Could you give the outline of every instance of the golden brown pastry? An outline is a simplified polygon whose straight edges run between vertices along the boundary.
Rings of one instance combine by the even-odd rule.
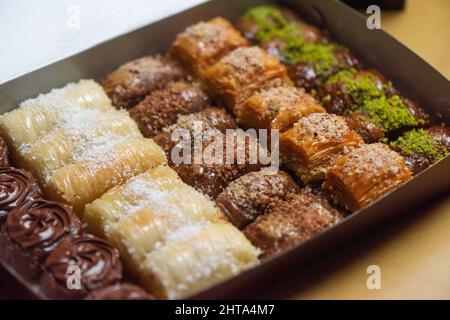
[[[331,193],[335,201],[352,211],[355,211],[367,205],[381,196],[408,181],[412,178],[411,170],[406,166],[404,158],[384,144],[378,143],[360,146],[338,159],[332,167],[327,171],[327,179],[322,188]]]
[[[200,22],[187,28],[185,31],[179,34],[169,50],[169,54],[180,61],[186,68],[197,74],[202,75],[206,68],[214,64],[226,54],[239,47],[246,46],[247,42],[233,26],[225,19],[220,17],[216,17],[206,22]]]
[[[62,202],[71,206],[77,214],[81,214],[86,204],[91,202],[113,187],[123,183],[129,179],[151,168],[167,162],[165,155],[162,149],[151,140],[133,136],[122,136],[106,135],[94,141],[70,163],[56,170],[48,181],[45,187],[45,193],[51,199]]]
[[[258,264],[258,256],[259,252],[245,237],[242,233],[229,223],[212,223],[200,225],[190,225],[175,231],[167,236],[165,243],[159,248],[148,254],[142,265],[142,284],[148,291],[153,293],[160,298],[171,299],[179,299],[186,298],[198,292],[230,278]]]
[[[266,88],[289,85],[291,84],[286,69],[277,59],[258,47],[249,47],[247,48],[239,48],[233,51],[224,57],[217,63],[208,69],[205,73],[205,79],[211,89],[232,111],[237,104],[258,90]]]
[[[278,129],[281,133],[287,130],[302,117],[312,113],[316,113],[325,112],[325,109],[311,96],[302,89],[294,87],[278,87],[260,91],[251,96],[240,105],[235,107],[235,112],[238,122],[250,128],[263,129]]]
[[[201,90],[199,86],[182,81],[170,83],[162,89],[154,91],[138,104],[129,110],[130,115],[137,123],[142,134],[146,137],[150,138],[161,132],[163,128],[174,123],[179,115],[195,112],[211,104],[207,95]]]
[[[227,187],[216,199],[217,204],[224,214],[232,224],[241,229],[253,221],[259,216],[263,214],[280,199],[284,199],[291,193],[299,191],[299,187],[291,177],[283,171],[269,168],[264,168],[259,171],[249,173],[231,182]]]
[[[337,115],[325,113],[313,113],[300,119],[291,129],[280,135],[280,153],[284,165],[295,172],[305,183],[321,180],[325,178],[326,173],[333,164],[336,159],[353,148],[358,146],[364,143],[361,137],[348,127],[344,118]]]
[[[121,66],[110,74],[103,80],[102,85],[105,91],[112,101],[112,104],[116,107],[130,108],[134,106],[153,90],[162,88],[169,82],[183,78],[185,73],[176,62],[158,55],[156,56],[146,56],[129,62]]]
[[[310,239],[325,229],[334,225],[344,217],[323,198],[313,194],[309,188],[305,188],[299,193],[290,195],[287,200],[278,202],[276,206],[264,215],[258,218],[244,229],[244,233],[249,240],[264,253],[260,257],[265,258],[297,245],[306,240]]]

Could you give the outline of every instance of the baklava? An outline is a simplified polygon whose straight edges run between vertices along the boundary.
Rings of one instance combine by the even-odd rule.
[[[259,217],[244,229],[244,233],[251,242],[257,247],[262,250],[261,258],[267,258],[299,244],[313,237],[324,230],[338,223],[344,217],[324,199],[312,193],[308,187],[298,193],[292,194],[285,201],[280,201],[269,211],[265,214]]]
[[[364,143],[361,137],[348,127],[344,118],[337,115],[325,113],[313,113],[302,118],[289,130],[280,135],[280,153],[283,164],[298,175],[304,183],[308,183],[323,180],[327,172],[337,158],[354,148]]]
[[[291,82],[287,74],[286,68],[274,57],[257,47],[248,47],[246,48],[239,48],[231,52],[214,65],[207,69],[205,73],[205,79],[211,91],[216,95],[232,110],[240,102],[244,100],[252,94],[261,89],[286,85],[290,85]]]
[[[151,93],[138,104],[129,110],[129,114],[136,122],[142,134],[146,137],[150,138],[161,132],[163,128],[173,124],[177,119],[178,116],[199,111],[211,104],[210,99],[198,84],[193,84],[183,81],[169,83],[164,89],[156,90]]]
[[[121,66],[116,70],[110,74],[103,80],[102,85],[106,93],[111,99],[112,103],[115,107],[128,109],[140,102],[144,97],[154,90],[163,88],[167,83],[184,78],[186,74],[176,61],[158,55],[156,56],[146,56],[129,62]]]
[[[286,172],[269,168],[264,168],[259,171],[249,173],[241,177],[230,183],[227,187],[216,199],[216,203],[230,222],[237,227],[241,229],[253,221],[259,216],[264,214],[270,208],[277,203],[277,200],[284,199],[291,193],[297,192],[300,188],[296,183]]]
[[[367,205],[383,195],[405,183],[412,178],[411,170],[406,166],[404,158],[396,152],[390,149],[387,145],[379,143],[363,145],[351,151],[337,160],[327,173],[327,179],[322,188],[333,196],[335,202],[343,206],[352,211],[355,211]]]
[[[316,113],[325,112],[325,109],[311,96],[302,89],[294,87],[276,87],[257,92],[244,101],[242,105],[235,107],[235,114],[238,122],[248,128],[265,129],[278,129],[280,133],[288,130],[302,117],[312,113]]]
[[[202,76],[207,68],[214,64],[227,54],[235,49],[239,47],[247,46],[247,42],[233,26],[227,20],[220,17],[216,17],[206,22],[201,22],[189,27],[177,36],[175,40],[172,44],[169,50],[169,54],[180,61],[186,68],[198,75]]]

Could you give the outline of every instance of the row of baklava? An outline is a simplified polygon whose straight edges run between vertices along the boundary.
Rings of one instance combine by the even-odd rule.
[[[240,231],[223,219],[221,213],[208,198],[181,181],[176,172],[166,166],[167,160],[163,150],[152,139],[144,138],[126,111],[114,108],[102,88],[92,80],[83,80],[79,82],[23,102],[19,108],[0,116],[0,128],[11,149],[13,163],[32,172],[36,177],[45,197],[69,205],[86,223],[89,231],[104,238],[119,250],[130,277],[137,280],[146,289],[160,298],[178,298],[186,296],[226,279],[258,263],[258,250],[252,246]],[[37,270],[46,269],[48,264],[52,264],[59,286],[57,290],[66,291],[73,294],[54,295],[52,291],[46,293],[50,297],[83,297],[90,286],[92,266],[84,260],[113,269],[104,276],[122,275],[117,249],[112,249],[104,253],[86,245],[72,253],[66,246],[66,239],[62,236],[60,246],[69,256],[52,259],[53,253],[45,261],[43,256],[34,264]],[[66,273],[69,262],[81,268],[82,287],[73,291],[64,289],[70,274]],[[5,246],[15,246],[20,241],[10,236],[14,233],[14,221],[5,224]],[[13,252],[5,251],[7,261],[12,265],[21,264]],[[36,233],[36,225],[27,220],[23,220],[26,232]],[[15,216],[15,212],[24,210],[24,205],[12,210],[7,210],[7,223]],[[39,219],[53,223],[50,214],[43,210]],[[46,292],[48,271],[41,276],[42,287]],[[101,259],[103,255],[114,253],[114,263]],[[152,67],[149,71],[153,74],[159,69]],[[189,100],[193,95],[187,95],[185,100]],[[62,225],[63,230],[72,228]],[[63,264],[58,258],[65,259]]]

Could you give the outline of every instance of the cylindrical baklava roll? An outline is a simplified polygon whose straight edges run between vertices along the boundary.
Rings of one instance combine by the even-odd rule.
[[[89,144],[100,137],[110,135],[142,137],[135,123],[128,115],[126,111],[112,109],[107,111],[93,110],[84,110],[73,116],[70,122],[59,125],[53,130],[40,138],[31,146],[20,154],[21,165],[34,173],[37,178],[41,181],[42,185],[46,184],[56,170],[69,163],[81,153],[82,153]]]
[[[148,290],[160,298],[175,299],[185,298],[191,295],[234,276],[241,272],[258,264],[258,256],[259,252],[244,236],[240,231],[230,224],[225,223],[218,224],[196,225],[178,229],[168,236],[165,243],[161,247],[147,255],[146,259],[142,265],[142,285]]]
[[[10,264],[20,275],[29,281],[36,281],[39,277],[42,271],[42,265],[49,254],[65,241],[81,235],[82,231],[81,223],[77,216],[68,208],[61,204],[40,199],[27,202],[9,213],[7,217],[6,222],[2,227],[2,237],[0,237],[0,249],[3,260]]]
[[[118,250],[110,246],[107,242],[89,235],[84,235],[64,242],[48,256],[43,267],[43,274],[41,278],[41,290],[49,299],[81,299],[85,297],[94,290],[120,282],[122,278],[122,266],[119,256]]]
[[[129,62],[121,66],[109,75],[103,80],[102,85],[108,96],[111,98],[113,106],[120,108],[130,108],[134,106],[153,90],[160,89],[170,82],[185,77],[185,73],[176,62],[170,59],[158,55],[156,56],[146,56]]]
[[[404,158],[384,144],[378,143],[361,146],[351,151],[337,160],[327,173],[327,179],[322,188],[331,194],[335,202],[343,206],[352,211],[355,211],[369,204],[381,196],[407,182],[412,178],[411,170],[406,166]]]
[[[246,48],[239,48],[231,52],[214,65],[207,69],[205,73],[205,79],[212,92],[222,99],[223,102],[232,110],[241,102],[257,91],[262,89],[280,86],[286,86],[291,85],[286,69],[277,59],[258,47],[250,47]]]
[[[262,250],[262,257],[266,258],[298,245],[337,223],[344,217],[324,199],[312,193],[309,188],[305,188],[300,193],[292,194],[284,201],[280,201],[269,211],[264,215],[258,218],[244,229],[244,233],[249,240],[257,247]]]
[[[51,177],[46,185],[45,191],[48,197],[62,202],[71,206],[77,214],[82,214],[84,205],[91,202],[113,187],[125,182],[130,178],[159,165],[167,162],[165,155],[162,149],[150,139],[125,136],[112,136],[108,135],[94,141],[92,146],[86,148],[84,152],[76,157],[75,161],[56,170]]]
[[[164,241],[165,236],[170,232],[185,225],[197,223],[219,222],[222,216],[219,211],[209,199],[180,180],[175,171],[166,166],[161,166],[150,170],[130,180],[125,184],[112,189],[86,207],[84,218],[90,230],[106,239],[121,251],[121,255],[130,271],[136,275],[140,274],[140,267],[147,253],[152,252],[159,242]]]
[[[86,296],[84,300],[155,300],[155,297],[147,293],[141,288],[133,284],[129,283],[116,283],[118,284],[111,285],[97,289],[93,291]]]
[[[60,89],[53,89],[50,93],[40,95],[36,98],[27,100],[21,103],[19,108],[4,114],[0,116],[0,131],[12,149],[13,158],[19,151],[27,148],[35,142],[38,138],[52,130],[58,123],[65,122],[70,122],[72,116],[84,109],[92,109],[107,110],[111,108],[111,102],[101,87],[94,80],[82,80],[77,83],[71,83]]]
[[[200,22],[187,28],[187,29],[178,35],[168,51],[170,55],[181,62],[185,67],[194,73],[201,76],[207,68],[215,63],[225,55],[238,47],[247,46],[247,42],[233,26],[225,18],[217,17],[205,22]]]
[[[240,105],[235,108],[235,114],[239,123],[249,128],[264,129],[277,129],[281,132],[288,130],[302,117],[312,113],[326,112],[325,110],[315,99],[300,88],[292,87],[278,87],[260,91],[251,96]]]
[[[37,182],[31,173],[27,171],[10,167],[0,167],[0,226],[5,221],[9,212],[29,202],[41,198],[42,193]]]
[[[142,134],[146,137],[150,138],[161,132],[163,128],[174,123],[179,115],[187,114],[199,111],[210,104],[210,99],[201,89],[198,85],[182,81],[170,83],[162,89],[154,91],[138,104],[129,110],[130,115],[137,123]]]
[[[280,154],[284,165],[295,172],[301,178],[304,183],[308,183],[323,180],[327,172],[337,158],[354,148],[364,143],[363,139],[359,135],[349,128],[344,118],[337,115],[325,113],[313,113],[302,118],[289,130],[280,135]]]
[[[406,165],[410,168],[414,175],[417,174],[433,164],[444,158],[450,154],[450,128],[436,125],[426,129],[414,129],[406,132],[401,136],[390,144],[393,149],[401,154],[405,159]]]
[[[253,221],[259,216],[263,214],[280,199],[284,199],[291,193],[297,192],[300,188],[288,174],[280,170],[275,170],[268,168],[264,168],[259,171],[249,173],[231,182],[221,194],[215,200],[217,204],[227,218],[232,224],[241,229]]]

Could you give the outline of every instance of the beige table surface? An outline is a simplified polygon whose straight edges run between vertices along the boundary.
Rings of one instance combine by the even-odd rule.
[[[263,293],[260,297],[267,298],[298,299],[450,299],[450,190],[446,195],[409,214],[404,218],[373,233],[342,249],[298,274],[284,283]],[[404,11],[383,13],[381,19],[382,27],[426,60],[450,80],[450,0],[407,0],[407,6]],[[369,290],[366,285],[368,275],[365,271],[369,265],[378,265],[381,270],[381,290]]]

